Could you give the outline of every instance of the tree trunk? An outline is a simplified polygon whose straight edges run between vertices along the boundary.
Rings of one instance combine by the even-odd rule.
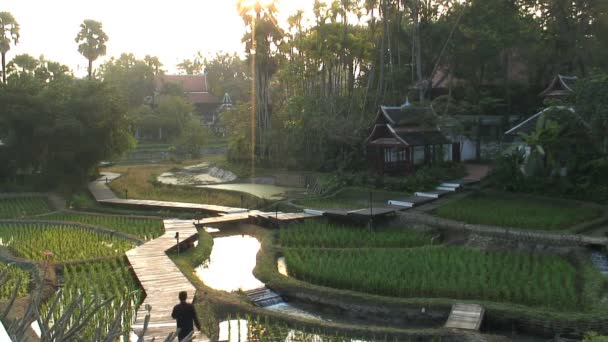
[[[4,53],[1,54],[2,70],[2,80],[3,84],[6,84],[6,54]]]
[[[92,79],[92,71],[93,61],[94,60],[90,59],[88,61],[88,75],[89,79]]]

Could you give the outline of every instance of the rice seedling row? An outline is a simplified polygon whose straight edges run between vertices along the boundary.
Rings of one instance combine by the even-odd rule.
[[[408,249],[362,249],[355,251],[344,251],[309,249],[286,249],[284,253],[290,276],[312,283],[326,286],[389,296],[404,297],[470,299],[505,302],[544,307],[560,310],[580,310],[580,298],[575,287],[576,269],[564,259],[554,256],[541,256],[523,253],[488,252],[452,247],[428,247]]]
[[[234,317],[228,317],[227,320],[220,324],[221,336],[225,338],[229,341],[240,342],[252,341],[267,342],[285,341],[298,342],[307,342],[311,341],[320,342],[334,342],[357,341],[377,342],[400,341],[398,338],[376,337],[370,337],[350,336],[346,334],[337,332],[330,334],[319,329],[303,328],[296,328],[289,326],[282,322],[271,319],[267,316],[256,316],[246,315],[242,316],[238,315]]]
[[[507,198],[489,194],[478,194],[454,201],[440,207],[434,212],[437,216],[473,224],[483,224],[507,227],[530,229],[557,230],[568,228],[576,224],[591,220],[599,216],[601,212],[595,208],[584,207],[574,204],[570,205],[562,203],[549,202],[527,198]]]
[[[65,266],[60,274],[60,279],[63,286],[58,306],[51,308],[52,299],[43,306],[42,312],[45,317],[51,317],[51,321],[57,321],[68,308],[69,304],[79,295],[83,295],[85,305],[94,301],[98,302],[110,299],[110,303],[104,306],[95,315],[82,336],[83,340],[91,340],[96,328],[101,327],[103,337],[110,330],[110,326],[119,313],[122,305],[126,302],[126,309],[122,314],[121,321],[123,330],[128,332],[134,319],[137,308],[142,299],[142,292],[136,280],[129,270],[129,266],[123,257],[110,260]],[[78,306],[70,316],[72,320],[83,314]]]
[[[15,197],[13,198],[0,198],[0,219],[11,219],[31,216],[46,213],[51,211],[46,201],[43,197]]]
[[[146,241],[154,239],[163,234],[164,230],[162,220],[151,218],[144,218],[120,216],[114,216],[87,214],[82,214],[63,212],[59,212],[44,217],[45,220],[53,220],[79,223],[107,228],[113,230],[136,236]]]
[[[22,297],[27,295],[29,290],[30,277],[30,273],[27,271],[12,265],[8,265],[0,262],[0,274],[4,276],[4,282],[0,284],[0,300],[6,300],[10,299],[13,294],[13,292],[18,283],[18,280],[21,279],[20,287],[17,293],[17,297]]]
[[[110,234],[99,233],[88,229],[64,225],[54,225],[27,223],[0,223],[0,244],[6,246],[17,256],[36,261],[42,261],[48,257],[47,252],[52,252],[52,261],[59,262],[97,258],[119,255],[136,246],[133,242],[124,239]]]
[[[419,246],[431,244],[432,238],[431,234],[417,232],[409,230],[386,230],[372,231],[361,227],[343,226],[326,223],[311,221],[307,221],[302,223],[291,225],[287,228],[281,230],[279,234],[279,241],[282,246],[291,247],[312,247],[335,248],[378,247],[398,247],[402,248]]]

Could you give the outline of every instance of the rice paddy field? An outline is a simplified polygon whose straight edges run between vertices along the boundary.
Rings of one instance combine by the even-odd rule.
[[[15,288],[18,283],[19,279],[21,280],[20,286],[16,296],[21,297],[28,295],[30,279],[30,273],[27,271],[15,266],[6,264],[4,263],[0,263],[0,301],[9,300],[13,294]]]
[[[107,228],[113,230],[135,236],[146,241],[154,239],[163,234],[164,231],[162,219],[121,216],[100,215],[92,214],[85,214],[70,212],[58,212],[44,216],[44,220],[51,220],[80,223]]]
[[[44,197],[16,197],[12,198],[0,198],[0,219],[12,219],[25,217],[47,213],[51,211]]]
[[[479,193],[446,204],[435,210],[434,214],[440,217],[468,223],[528,229],[551,230],[564,230],[576,225],[599,217],[602,213],[599,209],[582,206],[576,203],[568,203],[525,197],[507,197],[496,194]]]
[[[335,225],[313,221],[305,221],[305,222],[292,225],[285,229],[281,229],[279,233],[279,243],[285,247],[308,247],[331,248],[355,248],[363,246],[372,247],[401,248],[414,247],[432,244],[432,238],[431,234],[406,230],[390,229],[370,231],[367,228],[359,227]]]
[[[320,209],[350,209],[367,208],[370,204],[370,191],[372,194],[372,206],[386,206],[387,201],[398,199],[407,196],[407,194],[403,192],[395,192],[372,189],[368,189],[351,187],[339,190],[338,192],[329,197],[301,199],[294,202],[295,204],[309,208]]]
[[[309,283],[335,288],[393,297],[408,298],[442,298],[485,301],[523,305],[559,311],[573,311],[591,309],[598,298],[589,299],[582,294],[588,279],[595,280],[599,273],[592,268],[578,269],[566,259],[558,256],[516,252],[487,251],[454,246],[430,245],[430,235],[407,230],[401,232],[375,233],[362,229],[350,228],[321,223],[309,223],[294,225],[277,233],[290,276]]]
[[[51,261],[61,262],[115,256],[119,255],[136,246],[133,242],[108,234],[104,234],[81,228],[59,224],[55,225],[47,224],[15,223],[0,223],[0,243],[17,256],[36,261],[42,261],[49,257],[48,252],[52,253]]]
[[[60,274],[60,280],[62,284],[62,291],[59,299],[62,304],[54,307],[51,304],[55,298],[51,298],[42,309],[43,317],[47,317],[56,322],[68,308],[67,304],[72,302],[79,294],[83,295],[85,306],[97,299],[97,303],[101,300],[111,299],[111,304],[103,307],[91,320],[82,337],[83,341],[91,340],[99,327],[103,337],[110,330],[111,324],[120,312],[121,305],[126,304],[124,312],[120,318],[123,331],[128,331],[135,316],[137,307],[143,298],[143,294],[136,280],[130,271],[127,261],[123,258],[117,258],[100,262],[95,262],[83,264],[66,265]],[[76,307],[72,317],[77,317],[83,313],[81,307]]]

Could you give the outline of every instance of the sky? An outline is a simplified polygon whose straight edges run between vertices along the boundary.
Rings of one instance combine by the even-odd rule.
[[[78,53],[75,38],[84,19],[92,19],[102,22],[104,30],[109,37],[107,44],[107,55],[95,61],[94,67],[113,56],[117,57],[123,52],[134,53],[136,57],[141,58],[148,54],[159,57],[168,73],[176,72],[175,65],[185,59],[194,57],[197,51],[201,51],[204,56],[214,55],[218,52],[235,52],[243,55],[244,48],[241,42],[245,29],[243,22],[236,9],[236,0],[174,0],[170,1],[146,0],[2,0],[0,4],[0,11],[7,11],[13,14],[20,26],[20,42],[7,53],[7,61],[18,54],[27,53],[36,57],[43,55],[48,59],[66,64],[79,76],[86,74],[87,60]],[[314,0],[278,0],[278,23],[285,23],[287,18],[301,8],[311,13]]]

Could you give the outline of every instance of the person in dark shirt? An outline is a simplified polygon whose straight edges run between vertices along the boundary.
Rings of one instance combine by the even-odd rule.
[[[196,315],[195,309],[193,305],[186,302],[187,296],[187,291],[180,291],[179,296],[180,304],[174,306],[172,313],[172,318],[176,319],[177,327],[179,329],[178,336],[179,341],[181,341],[193,331],[193,321],[199,331],[201,330],[199,321]]]

